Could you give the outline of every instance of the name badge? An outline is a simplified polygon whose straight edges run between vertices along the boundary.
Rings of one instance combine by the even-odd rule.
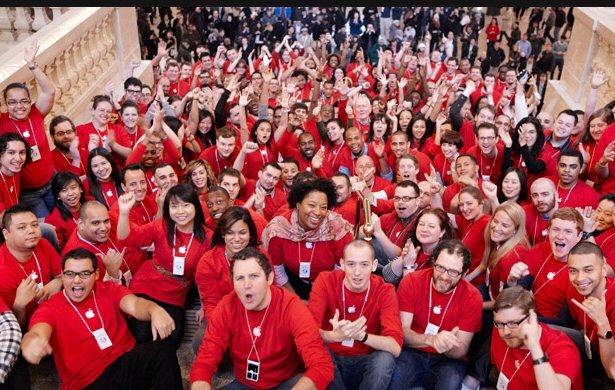
[[[490,175],[482,175],[482,179],[485,181],[490,181]]]
[[[246,375],[246,379],[249,380],[254,381],[258,381],[259,379],[260,366],[260,362],[255,361],[248,359],[247,362]]]
[[[308,279],[310,276],[310,268],[311,264],[308,262],[300,262],[299,275],[300,278],[304,279]]]
[[[183,257],[178,256],[174,256],[173,265],[173,275],[176,275],[183,276],[184,274],[185,258]]]
[[[31,160],[34,162],[39,160],[42,158],[40,152],[38,145],[35,145],[31,147]]]
[[[425,330],[425,334],[428,335],[435,335],[437,334],[439,330],[439,326],[437,326],[431,323],[428,323],[426,328]]]
[[[589,338],[585,333],[584,336],[584,342],[585,352],[587,356],[587,357],[590,361],[592,359],[592,355],[591,342]]]
[[[103,350],[112,346],[112,343],[104,328],[99,329],[92,332],[97,342],[100,349]]]
[[[496,385],[496,389],[499,390],[507,390],[508,385],[510,381],[504,374],[500,372]]]
[[[132,274],[130,270],[128,270],[123,274],[125,282],[126,282],[126,286],[127,288],[130,284],[131,279],[132,281]]]
[[[341,342],[341,344],[344,346],[350,348],[352,348],[354,344],[354,339],[346,339]]]

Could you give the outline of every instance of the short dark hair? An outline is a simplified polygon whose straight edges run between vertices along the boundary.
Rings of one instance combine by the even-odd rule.
[[[36,216],[35,212],[32,208],[21,203],[19,203],[12,206],[5,210],[2,219],[2,227],[6,229],[11,225],[13,215],[30,212]]]
[[[14,132],[8,132],[0,135],[0,157],[5,153],[8,146],[8,143],[14,141],[18,141],[23,143],[25,147],[26,157],[24,165],[31,161],[31,151],[30,147],[28,143],[21,134]]]
[[[601,248],[597,244],[587,241],[580,241],[571,249],[569,253],[568,258],[572,255],[584,255],[593,254],[595,255],[604,262],[605,258],[604,259],[604,254]]]
[[[98,264],[97,257],[94,253],[89,250],[82,247],[78,247],[66,253],[62,258],[62,269],[64,272],[66,262],[70,259],[90,259],[95,272],[98,268]]]
[[[529,291],[520,286],[513,286],[502,290],[498,295],[493,306],[493,312],[495,313],[501,310],[516,307],[522,310],[525,314],[529,314],[529,310],[536,310],[536,305],[534,295]]]
[[[233,255],[232,259],[231,268],[231,278],[234,274],[234,266],[237,261],[242,261],[254,258],[262,269],[267,277],[272,273],[273,269],[268,259],[265,254],[256,248],[251,246],[249,246]]]
[[[121,183],[126,184],[125,181],[125,175],[127,171],[142,171],[147,180],[143,166],[139,163],[132,163],[127,165],[121,170],[120,175],[120,179]]]
[[[563,157],[567,156],[568,157],[575,157],[579,160],[579,164],[583,167],[584,161],[583,155],[578,149],[574,148],[569,148],[564,150],[563,150],[558,157],[557,162],[559,163]]]
[[[60,123],[69,122],[73,131],[76,131],[76,127],[72,119],[67,116],[63,115],[57,115],[51,119],[49,126],[49,132],[52,137],[54,136],[56,131],[55,127]]]
[[[433,252],[432,257],[434,263],[436,262],[441,252],[444,251],[449,254],[453,254],[462,257],[463,263],[462,272],[466,271],[470,268],[472,261],[472,255],[470,251],[464,243],[460,239],[456,238],[448,238],[450,239],[445,239],[439,242]]]

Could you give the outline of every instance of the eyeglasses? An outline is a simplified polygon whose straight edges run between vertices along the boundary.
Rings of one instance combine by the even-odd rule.
[[[519,325],[529,317],[529,314],[518,321],[510,321],[505,323],[494,320],[493,323],[495,327],[499,329],[504,329],[506,326],[510,329],[515,329],[519,327]]]
[[[29,105],[31,102],[31,100],[29,99],[23,99],[18,101],[14,100],[7,100],[7,105],[11,107],[17,106],[19,104],[25,106]]]
[[[438,264],[434,264],[433,269],[434,267],[434,270],[440,273],[444,273],[444,272],[448,273],[449,276],[454,277],[459,277],[462,273],[462,272],[457,270],[451,269],[446,268]]]
[[[127,89],[126,92],[128,93],[137,94],[141,93],[141,90],[129,89]]]
[[[56,135],[60,137],[62,137],[66,135],[74,133],[74,130],[70,129],[71,130],[61,131],[56,131],[55,134]]]
[[[95,272],[94,270],[90,271],[87,270],[85,271],[76,272],[72,271],[63,271],[63,275],[69,279],[74,279],[77,275],[82,279],[89,279]]]
[[[417,198],[419,197],[417,196],[394,196],[393,199],[396,202],[402,201],[404,202],[408,202]]]

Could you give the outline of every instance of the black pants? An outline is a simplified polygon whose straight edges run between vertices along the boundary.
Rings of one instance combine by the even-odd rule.
[[[169,341],[174,345],[177,350],[183,338],[185,325],[185,309],[179,306],[173,305],[156,300],[144,294],[136,294],[137,296],[154,302],[163,308],[173,319],[175,323],[175,330],[164,341]],[[142,321],[132,317],[126,319],[131,332],[136,340],[138,344],[153,340],[153,335],[151,329],[151,321]]]
[[[94,382],[85,388],[89,390],[124,389],[152,389],[169,390],[176,389],[181,390],[183,387],[180,369],[175,349],[169,342],[152,341],[140,344],[116,360]]]

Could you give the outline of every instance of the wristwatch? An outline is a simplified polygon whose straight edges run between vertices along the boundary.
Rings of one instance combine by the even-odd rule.
[[[611,339],[613,338],[613,334],[612,330],[608,330],[602,335],[599,333],[597,333],[597,335],[600,339],[604,339],[606,340]]]
[[[403,268],[404,270],[408,270],[413,271],[415,270],[417,265],[416,264],[415,262],[414,264],[410,265],[404,265]]]
[[[583,231],[582,236],[582,240],[586,240],[591,237],[591,232],[589,232]]]
[[[533,365],[539,365],[543,363],[549,362],[549,359],[546,353],[545,351],[544,356],[538,359],[532,359]]]

